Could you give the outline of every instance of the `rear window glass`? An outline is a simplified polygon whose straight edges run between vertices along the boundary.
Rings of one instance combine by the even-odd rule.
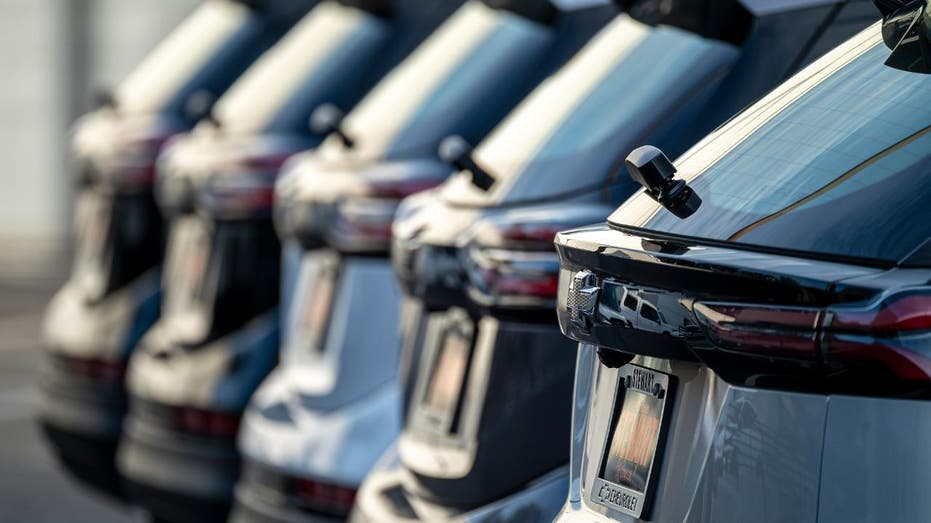
[[[249,22],[250,12],[246,6],[238,3],[214,0],[204,3],[150,53],[119,87],[115,95],[122,110],[130,112],[159,111],[227,41],[231,36]]]
[[[877,24],[812,65],[687,153],[677,163],[680,176],[687,180],[704,201],[695,215],[680,220],[640,192],[611,215],[610,222],[676,234],[823,254],[891,261],[900,260],[931,236],[931,76],[900,71],[883,65],[890,52],[880,41],[880,28]]]
[[[647,319],[656,323],[659,323],[659,316],[656,310],[651,307],[647,305],[643,305],[641,309],[641,316]]]
[[[304,127],[310,110],[301,94],[327,90],[325,80],[328,75],[338,75],[342,73],[338,68],[342,61],[358,58],[350,53],[356,43],[364,50],[369,48],[362,44],[370,42],[372,47],[381,41],[380,23],[358,10],[344,7],[334,3],[324,3],[312,10],[275,46],[264,54],[230,89],[218,102],[214,112],[226,131],[241,134],[265,131],[291,131],[274,125],[283,112],[299,115],[299,126]],[[359,68],[366,64],[360,60]]]
[[[471,176],[465,173],[454,176],[443,187],[443,197],[458,205],[483,206],[545,198],[603,183],[613,172],[626,147],[636,144],[655,127],[660,127],[671,108],[701,102],[702,98],[695,96],[701,86],[730,66],[739,55],[735,48],[668,28],[653,29],[621,14],[568,63],[538,87],[475,150],[475,161],[497,179],[490,191],[483,191],[471,183]]]

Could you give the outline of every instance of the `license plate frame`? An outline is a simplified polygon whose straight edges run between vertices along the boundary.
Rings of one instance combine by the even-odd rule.
[[[673,376],[637,365],[629,364],[618,369],[617,382],[611,405],[611,419],[603,442],[595,477],[589,496],[591,502],[609,509],[637,518],[646,518],[649,514],[667,434],[675,381]],[[626,485],[608,475],[607,471],[610,458],[629,467],[645,468],[645,474],[631,474]],[[635,427],[628,431],[618,432],[625,406],[631,408],[639,404],[639,412],[635,416],[637,421]],[[615,448],[624,452],[626,457],[634,456],[643,457],[652,448],[648,464],[644,467],[644,459],[627,460],[612,454]],[[617,464],[614,469],[618,474],[622,469]],[[659,406],[658,416],[655,410],[658,402]],[[632,420],[628,411],[627,421]],[[642,416],[645,410],[648,415]]]
[[[475,325],[469,317],[456,309],[436,319],[441,323],[437,326],[436,337],[429,336],[427,342],[430,346],[424,350],[423,356],[426,367],[420,370],[418,380],[418,389],[415,393],[416,405],[412,409],[412,424],[426,433],[448,437],[457,433],[455,420],[460,412],[466,391],[475,350]],[[436,403],[435,393],[440,393],[444,398]],[[447,382],[451,377],[453,382]]]
[[[423,412],[427,425],[439,434],[450,434],[453,430],[453,421],[462,399],[468,377],[470,361],[472,357],[473,340],[472,333],[452,325],[444,329],[432,360],[420,403],[420,408]],[[448,383],[452,377],[452,384]]]

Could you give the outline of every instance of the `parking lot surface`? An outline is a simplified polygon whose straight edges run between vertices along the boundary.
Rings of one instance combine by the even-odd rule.
[[[51,453],[35,421],[38,394],[35,376],[39,357],[39,340],[42,312],[48,299],[64,279],[65,270],[60,258],[53,259],[9,261],[0,254],[0,523],[87,522],[115,523],[144,521],[135,510],[117,505],[94,494],[66,475]]]

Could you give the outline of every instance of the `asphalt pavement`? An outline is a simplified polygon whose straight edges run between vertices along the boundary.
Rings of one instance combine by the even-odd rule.
[[[0,523],[89,522],[111,523],[140,522],[145,520],[138,511],[107,500],[86,489],[65,473],[56,461],[35,422],[38,395],[35,377],[40,349],[39,340],[42,312],[51,295],[64,279],[66,268],[65,256],[29,255],[27,246],[0,245]]]

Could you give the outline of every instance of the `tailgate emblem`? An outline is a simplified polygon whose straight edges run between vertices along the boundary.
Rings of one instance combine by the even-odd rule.
[[[571,280],[567,296],[567,306],[570,322],[584,332],[588,332],[591,326],[597,304],[600,289],[597,284],[595,276],[592,272],[584,270],[576,273]]]

